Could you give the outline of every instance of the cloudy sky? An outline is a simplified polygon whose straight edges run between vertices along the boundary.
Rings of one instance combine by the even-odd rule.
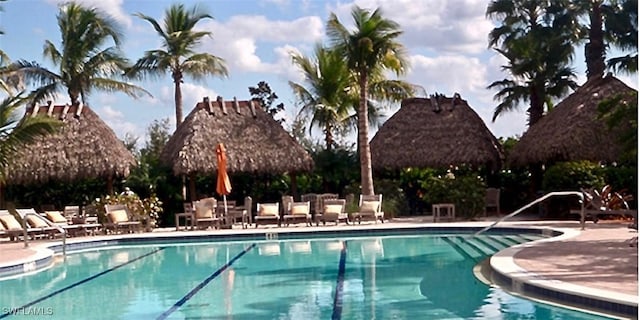
[[[422,86],[427,94],[438,92],[449,96],[458,91],[498,138],[522,134],[526,128],[526,107],[490,122],[496,103],[492,98],[494,93],[485,88],[490,82],[504,78],[499,66],[504,62],[487,47],[487,35],[493,25],[484,15],[488,1],[472,0],[380,0],[332,1],[308,0],[227,0],[189,1],[178,1],[189,6],[197,3],[203,6],[214,16],[214,20],[205,20],[197,26],[214,34],[203,41],[201,50],[222,57],[227,63],[230,77],[222,79],[211,78],[198,83],[186,77],[183,87],[185,116],[191,111],[196,102],[207,96],[214,98],[219,95],[227,99],[247,100],[250,96],[247,87],[256,86],[259,81],[267,81],[286,106],[285,118],[292,119],[297,109],[287,81],[302,82],[300,74],[291,63],[291,52],[311,54],[314,44],[323,41],[326,19],[333,11],[345,25],[350,25],[350,11],[354,3],[364,8],[381,8],[385,16],[399,23],[404,33],[399,40],[407,49],[412,69],[401,79]],[[46,39],[60,47],[60,36],[56,21],[57,6],[63,0],[10,0],[3,4],[0,26],[6,35],[0,37],[0,46],[11,58],[37,61],[51,67],[42,57],[42,48]],[[170,118],[173,130],[175,123],[172,80],[168,77],[135,83],[150,91],[153,96],[136,100],[120,94],[93,93],[89,98],[89,104],[122,139],[127,133],[140,137],[142,143],[147,127],[156,119]],[[126,35],[123,49],[129,59],[135,61],[147,50],[160,48],[159,38],[149,23],[134,16],[138,11],[161,21],[164,11],[175,1],[155,0],[83,0],[78,2],[99,8],[113,16],[121,24]],[[584,63],[580,48],[574,67],[579,75],[578,83],[584,83]],[[629,85],[637,89],[637,77],[620,76]],[[59,105],[68,102],[66,96],[60,96]],[[397,107],[386,112],[390,115],[397,111]]]

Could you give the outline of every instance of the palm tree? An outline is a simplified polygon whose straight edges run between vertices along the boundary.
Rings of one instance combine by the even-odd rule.
[[[197,5],[187,10],[183,4],[175,4],[166,10],[162,26],[154,19],[141,13],[135,15],[149,22],[162,39],[162,49],[146,51],[143,57],[139,59],[127,73],[131,76],[154,76],[159,77],[166,72],[170,72],[174,83],[174,93],[176,117],[176,127],[183,121],[183,110],[181,84],[186,74],[196,80],[202,79],[206,76],[227,76],[227,70],[223,59],[207,53],[197,53],[193,51],[204,36],[210,36],[211,32],[194,30],[195,25],[203,19],[214,19],[211,15],[202,10]]]
[[[354,5],[351,13],[355,23],[355,29],[351,32],[340,22],[335,14],[331,13],[327,25],[327,34],[332,48],[341,53],[345,59],[350,70],[354,73],[358,83],[359,96],[358,117],[358,144],[360,155],[362,193],[366,195],[374,195],[374,190],[371,163],[371,158],[368,134],[369,127],[368,114],[369,83],[371,75],[375,74],[381,70],[390,70],[399,75],[405,72],[408,65],[408,61],[405,56],[404,48],[397,40],[402,32],[396,22],[384,18],[380,9],[371,12]]]
[[[576,36],[573,40],[577,45],[585,41],[585,59],[587,67],[587,79],[603,77],[607,64],[612,69],[630,73],[637,72],[638,31],[637,24],[638,15],[637,0],[570,0],[566,6],[570,8],[568,12],[571,20],[571,30]],[[631,53],[625,56],[612,58],[605,64],[606,52],[611,46]]]
[[[576,87],[574,72],[569,66],[573,56],[571,35],[566,27],[566,16],[561,15],[563,8],[550,5],[533,0],[494,0],[489,4],[486,15],[499,20],[500,25],[492,30],[489,36],[489,45],[506,58],[508,64],[502,67],[511,77],[491,83],[487,88],[499,90],[494,96],[495,101],[501,101],[494,110],[493,121],[504,112],[517,110],[521,103],[529,102],[529,126],[535,124],[544,115],[545,107],[551,108],[553,98],[560,98]]]
[[[345,61],[339,53],[325,48],[318,44],[315,49],[313,58],[308,58],[298,54],[292,56],[293,63],[297,65],[303,73],[307,87],[300,83],[288,82],[301,105],[300,114],[310,116],[310,123],[309,132],[313,127],[318,127],[324,131],[326,150],[331,150],[334,143],[334,132],[345,126],[352,104],[350,93],[351,78],[350,73]]]
[[[32,98],[23,98],[21,93],[15,96],[9,96],[0,102],[0,184],[5,183],[6,169],[14,155],[21,147],[32,142],[38,137],[55,132],[61,126],[61,122],[48,116],[24,117],[21,122],[17,116],[18,110],[28,100]]]
[[[611,18],[605,20],[605,29],[608,30],[608,34],[612,41],[613,45],[626,52],[631,52],[623,56],[610,58],[607,62],[607,67],[620,72],[633,73],[637,73],[638,63],[638,5],[637,0],[624,0],[611,6],[616,8]]]
[[[127,60],[118,49],[122,36],[118,26],[112,18],[94,8],[88,9],[74,3],[70,3],[61,7],[57,17],[58,24],[62,38],[62,46],[59,50],[50,40],[45,42],[43,54],[58,68],[58,73],[47,69],[35,62],[20,60],[12,64],[9,68],[9,74],[16,74],[24,76],[27,81],[39,86],[31,95],[33,104],[54,98],[56,93],[66,88],[71,104],[77,104],[81,101],[87,104],[88,97],[94,89],[110,92],[119,91],[136,98],[143,94],[149,94],[144,89],[126,82],[115,80],[113,76],[120,75],[128,66]],[[101,48],[109,41],[113,41],[116,46]]]

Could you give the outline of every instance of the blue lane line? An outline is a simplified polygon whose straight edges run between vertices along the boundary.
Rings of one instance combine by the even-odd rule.
[[[333,307],[332,320],[340,320],[342,315],[343,299],[343,292],[345,271],[346,259],[347,242],[345,240],[342,247],[340,258],[338,272],[336,289],[334,297]]]
[[[165,246],[157,249],[138,257],[116,266],[84,279],[62,288],[55,291],[49,294],[38,299],[28,303],[15,309],[20,310],[25,309],[59,294],[80,285],[95,279],[110,272],[132,263],[139,260],[151,255],[159,252],[165,249]],[[9,311],[4,313],[0,315],[0,319],[16,314]]]
[[[256,246],[257,244],[253,243],[225,264],[204,280],[166,311],[156,318],[158,320],[165,319],[183,305],[215,278],[224,271],[230,266],[238,259]]]

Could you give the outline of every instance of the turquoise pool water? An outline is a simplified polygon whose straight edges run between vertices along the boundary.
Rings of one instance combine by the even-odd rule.
[[[68,255],[65,261],[41,272],[0,282],[0,318],[17,319],[375,319],[606,319],[598,316],[555,307],[512,296],[499,289],[485,285],[474,277],[472,267],[491,253],[508,246],[535,239],[532,235],[483,235],[476,243],[459,242],[460,235],[423,235],[413,236],[359,237],[335,239],[312,239],[131,245],[107,249],[93,250]]]

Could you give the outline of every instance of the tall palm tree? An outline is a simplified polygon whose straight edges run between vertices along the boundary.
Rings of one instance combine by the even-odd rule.
[[[61,126],[61,122],[53,118],[47,116],[25,117],[21,120],[18,116],[19,108],[28,100],[32,98],[23,98],[22,93],[14,96],[9,96],[0,102],[0,184],[5,183],[6,169],[14,155],[21,147],[32,142],[38,137],[55,132]]]
[[[48,69],[35,62],[20,60],[12,64],[9,68],[10,74],[18,74],[24,76],[26,81],[40,87],[33,91],[31,95],[34,104],[45,100],[54,98],[56,93],[61,91],[65,88],[72,104],[87,103],[89,94],[95,89],[110,92],[119,91],[136,98],[143,94],[149,94],[144,89],[126,82],[114,79],[128,67],[128,61],[118,49],[122,36],[118,26],[111,17],[94,8],[86,8],[72,2],[60,7],[57,20],[62,37],[61,48],[57,48],[50,40],[45,42],[43,53],[58,69],[58,73]],[[114,46],[103,48],[109,41],[113,41]]]
[[[586,41],[584,49],[587,68],[587,78],[598,78],[603,76],[606,68],[607,49],[614,47],[629,53],[625,56],[615,57],[607,61],[610,68],[630,73],[637,72],[638,30],[637,25],[638,13],[637,0],[569,0],[566,6],[570,8],[568,12],[570,15],[572,31],[576,36],[573,40],[576,45]]]
[[[174,95],[177,127],[183,120],[183,110],[181,84],[186,74],[198,81],[206,76],[227,76],[227,70],[223,59],[207,53],[199,53],[193,52],[204,36],[211,36],[211,32],[194,30],[196,24],[204,19],[214,19],[211,15],[204,11],[196,5],[189,10],[182,4],[174,4],[166,10],[162,26],[153,18],[141,13],[135,15],[149,22],[162,39],[162,49],[158,49],[146,51],[143,57],[138,60],[128,73],[132,76],[152,76],[159,77],[170,71],[174,84]]]
[[[637,0],[622,0],[610,5],[614,8],[612,17],[605,20],[605,28],[608,32],[614,46],[628,53],[623,56],[610,58],[607,62],[607,67],[617,71],[625,72],[630,74],[637,73],[638,67],[638,4]]]
[[[503,113],[518,109],[521,103],[529,103],[528,114],[529,112],[528,126],[534,125],[542,117],[546,107],[551,108],[553,98],[560,98],[576,87],[574,72],[569,66],[573,56],[571,35],[566,27],[566,17],[561,14],[564,9],[559,6],[553,6],[559,2],[546,3],[533,0],[494,0],[488,6],[486,16],[499,20],[500,24],[489,33],[489,45],[506,58],[507,64],[501,68],[509,73],[511,77],[491,83],[487,88],[499,90],[494,96],[495,101],[501,101],[494,110],[493,121]]]
[[[352,104],[350,92],[351,76],[345,61],[337,51],[327,49],[318,44],[315,49],[313,59],[297,54],[292,55],[292,62],[297,65],[304,75],[306,87],[302,84],[289,82],[294,94],[302,106],[298,114],[310,116],[310,122],[309,131],[318,126],[324,132],[326,149],[331,150],[334,143],[334,132],[345,126]]]
[[[380,9],[371,12],[354,5],[351,13],[355,24],[355,29],[350,31],[340,22],[335,14],[331,13],[327,25],[327,34],[332,47],[343,55],[350,70],[354,73],[358,83],[359,95],[358,118],[358,144],[360,155],[362,193],[366,195],[374,195],[374,190],[371,163],[371,156],[368,135],[369,128],[367,99],[369,98],[369,83],[371,75],[381,70],[390,70],[399,75],[405,72],[408,65],[403,45],[396,40],[402,33],[397,23],[383,17]]]

